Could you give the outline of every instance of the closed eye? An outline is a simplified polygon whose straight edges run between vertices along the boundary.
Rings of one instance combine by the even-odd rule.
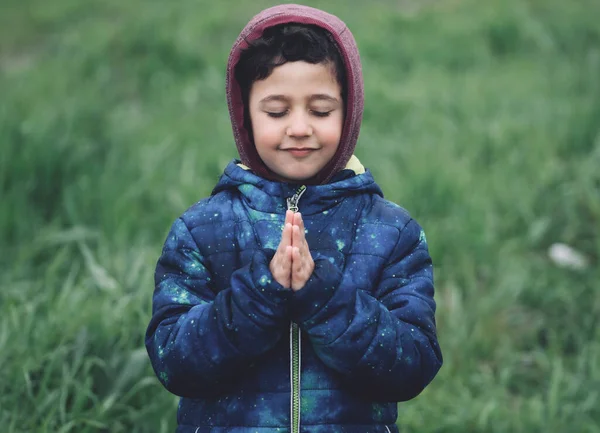
[[[318,117],[328,117],[331,113],[334,110],[328,111],[318,111],[312,110],[313,115],[317,116]]]
[[[276,118],[280,118],[286,115],[287,113],[287,111],[283,111],[281,112],[266,112],[266,113],[269,117]]]

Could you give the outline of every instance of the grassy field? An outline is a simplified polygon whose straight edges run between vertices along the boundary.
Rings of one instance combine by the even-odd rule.
[[[600,433],[600,24],[599,0],[550,0],[342,1],[305,2],[338,14],[350,26],[361,48],[366,85],[366,112],[356,155],[371,169],[389,198],[407,208],[426,229],[436,269],[439,333],[446,362],[440,374],[419,398],[400,406],[399,425],[404,433],[493,432]],[[143,336],[150,314],[153,269],[170,223],[189,205],[209,194],[225,164],[236,155],[224,95],[224,69],[230,46],[249,17],[273,1],[242,2],[107,0],[1,0],[0,7],[0,420],[1,432],[173,432],[177,400],[156,381],[143,348]],[[548,257],[548,248],[558,242],[568,244],[587,257],[587,266],[574,269],[559,266]]]

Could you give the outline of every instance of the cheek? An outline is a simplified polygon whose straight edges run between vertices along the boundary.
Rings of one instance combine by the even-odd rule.
[[[256,126],[253,123],[253,130],[254,140],[257,147],[268,146],[268,147],[275,146],[279,145],[281,140],[281,135],[280,128],[276,125],[274,125],[270,122],[257,122]]]
[[[335,145],[336,149],[341,137],[343,124],[343,120],[341,117],[336,119],[331,119],[332,121],[327,127],[322,130],[321,141],[329,145]]]

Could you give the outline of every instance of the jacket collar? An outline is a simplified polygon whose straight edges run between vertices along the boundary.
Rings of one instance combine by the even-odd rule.
[[[249,207],[262,212],[284,213],[287,208],[286,199],[293,196],[302,185],[268,180],[258,176],[241,164],[239,160],[233,160],[228,165],[212,193],[213,195],[222,191],[234,189],[238,191],[242,199]],[[329,183],[318,185],[306,185],[306,189],[299,201],[300,212],[305,215],[309,215],[322,212],[334,206],[345,198],[363,194],[384,195],[369,171],[365,169],[357,158],[353,157],[344,169],[337,173]]]

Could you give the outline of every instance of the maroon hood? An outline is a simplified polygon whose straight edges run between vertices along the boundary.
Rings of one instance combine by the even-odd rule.
[[[265,9],[253,18],[242,31],[233,45],[228,61],[226,85],[227,99],[235,141],[242,163],[251,168],[257,175],[273,180],[273,175],[260,158],[244,125],[244,106],[239,85],[235,79],[234,71],[242,50],[248,47],[248,42],[259,38],[266,28],[290,22],[316,25],[330,32],[337,44],[342,56],[346,70],[347,84],[347,95],[345,119],[339,147],[331,161],[317,174],[316,183],[325,183],[336,173],[344,168],[352,155],[358,138],[363,111],[364,97],[360,58],[355,40],[345,23],[335,16],[314,8],[300,5],[288,4]]]

